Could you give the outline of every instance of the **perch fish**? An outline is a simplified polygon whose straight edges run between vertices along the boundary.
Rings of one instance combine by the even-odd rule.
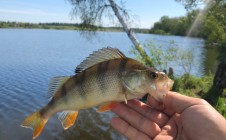
[[[98,112],[104,112],[114,107],[119,102],[125,101],[127,104],[127,100],[139,98],[143,97],[147,92],[157,100],[161,101],[168,90],[170,90],[174,82],[164,73],[148,67],[137,61],[127,57],[117,49],[109,47],[107,47],[94,52],[76,67],[75,75],[71,76],[64,76],[54,77],[50,83],[49,87],[49,91],[50,100],[48,104],[36,112],[27,117],[22,123],[21,126],[33,129],[33,139],[39,136],[42,130],[50,117],[55,114],[59,113],[58,117],[61,122],[64,129],[67,129],[73,125],[78,115],[79,110],[85,109],[96,106],[99,106]]]

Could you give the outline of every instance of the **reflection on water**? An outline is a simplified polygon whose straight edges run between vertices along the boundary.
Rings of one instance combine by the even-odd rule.
[[[55,76],[69,75],[73,75],[74,69],[89,53],[103,47],[110,46],[118,48],[128,56],[133,57],[128,53],[132,45],[126,35],[122,33],[98,33],[99,38],[94,39],[90,42],[81,37],[78,32],[74,31],[42,30],[38,30],[0,29],[0,53],[0,96],[0,139],[5,140],[19,140],[17,139],[29,140],[32,138],[32,134],[31,130],[23,128],[19,126],[25,117],[44,106],[47,102],[46,95],[50,79]],[[75,125],[67,131],[63,130],[59,120],[54,115],[49,121],[38,139],[59,140],[65,140],[80,139],[84,140],[97,139],[122,139],[124,138],[112,129],[109,124],[109,120],[113,117],[113,113],[109,112],[101,113],[97,113],[94,108],[80,111]],[[214,56],[213,52],[203,52],[203,41],[198,39],[187,39],[193,45],[185,45],[183,37],[170,37],[139,34],[138,37],[141,42],[145,42],[148,39],[156,40],[158,43],[162,44],[173,39],[182,47],[193,47],[198,56],[197,61],[202,65],[203,54],[206,53],[210,60],[204,62],[211,65]],[[195,69],[193,74],[200,73],[201,69]],[[175,66],[175,72],[179,71]]]
[[[76,122],[76,126],[74,127],[68,131],[63,132],[60,136],[66,140],[74,140],[75,138],[77,139],[96,140],[101,140],[99,139],[107,140],[111,139],[118,140],[122,140],[123,137],[118,134],[110,127],[109,126],[109,122],[113,115],[111,112],[102,113],[100,114],[96,112],[96,109],[90,109],[86,110],[83,110],[80,112],[78,120]]]

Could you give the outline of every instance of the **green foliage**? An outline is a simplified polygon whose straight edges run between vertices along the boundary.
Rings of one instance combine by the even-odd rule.
[[[218,51],[219,55],[217,59],[221,61],[223,61],[226,57],[226,41],[222,42],[223,43],[219,46],[221,47],[218,47]]]
[[[167,35],[167,34],[164,30],[160,29],[156,29],[154,30],[150,30],[150,33],[163,35]]]
[[[75,24],[59,23],[41,23],[37,24],[33,23],[15,22],[1,22],[0,20],[0,28],[37,28],[50,29],[54,29],[58,28],[63,29],[67,26],[79,26]]]
[[[202,98],[204,98],[206,100],[214,107],[225,117],[226,117],[226,96],[224,96],[224,92],[223,90],[218,88],[219,87],[212,86],[207,93],[202,96]]]
[[[221,42],[226,40],[226,9],[224,7],[226,6],[226,2],[224,5],[220,5],[216,7],[215,7],[210,11],[206,17],[203,22],[203,25],[202,30],[203,36],[207,41],[207,43],[221,43]]]
[[[143,46],[148,53],[149,57],[150,57],[153,64],[153,66],[162,71],[168,69],[172,63],[176,64],[182,68],[184,72],[182,73],[186,73],[189,74],[192,68],[195,64],[193,60],[194,56],[191,50],[187,50],[185,51],[178,48],[174,41],[170,41],[168,45],[167,43],[167,46],[159,45],[157,45],[151,41],[147,42],[149,43],[143,44]],[[145,61],[141,59],[144,57],[141,57],[140,53],[137,52],[135,48],[134,47],[131,51],[132,54],[135,54],[136,58],[142,62],[144,62]]]
[[[195,97],[202,97],[208,92],[212,85],[213,77],[213,75],[211,74],[201,77],[197,77],[187,74],[185,74],[180,77],[174,77],[173,79],[175,83],[174,82],[173,90],[181,93],[187,95]]]
[[[221,113],[226,119],[226,108],[225,110],[226,106],[226,98],[224,97],[219,97],[216,103],[215,107],[219,113]]]
[[[146,52],[142,47],[140,44],[139,46],[135,47],[136,46],[133,47],[132,45],[133,50],[131,52],[135,54],[137,54],[138,57],[136,57],[142,61],[140,62],[142,62],[146,65],[150,67],[154,67],[154,63],[153,62],[150,58],[146,53]]]
[[[165,16],[161,17],[160,21],[155,23],[153,27],[153,28],[150,29],[150,33],[159,34],[163,34],[176,35],[185,36],[187,32],[187,31],[190,27],[192,20],[193,16],[189,15],[186,16],[188,17],[177,17],[171,18],[167,16]],[[191,14],[193,14],[192,12]]]
[[[191,75],[185,74],[183,76],[179,77],[175,77],[173,78],[174,82],[174,85],[172,90],[188,96],[196,97],[205,99],[206,100],[220,113],[226,118],[226,97],[223,92],[223,91],[213,86],[213,79],[214,75],[212,74],[206,75],[202,77],[196,77]]]
[[[1,22],[0,20],[0,28],[27,28],[32,29],[30,28],[43,29],[52,29],[63,30],[61,29],[68,30],[92,30],[90,29],[97,30],[112,30],[109,28],[105,28],[97,26],[91,25],[78,24],[66,23],[37,23],[39,24],[34,23],[30,23],[16,22]]]
[[[182,36],[186,36],[196,17],[199,12],[199,10],[194,10],[190,12],[188,12],[186,16],[178,17],[171,17],[165,16],[161,17],[160,21],[155,23],[153,28],[150,29],[150,33],[158,33],[160,31],[165,33],[163,34],[177,35]],[[192,36],[199,37],[200,37],[200,33],[201,34],[199,30],[195,30],[192,34]]]
[[[159,66],[157,67],[163,70],[163,68],[166,64],[166,61],[163,60],[165,56],[163,55],[163,51],[161,50],[161,46],[157,47],[152,41],[150,41],[146,44],[143,44],[143,46],[146,50],[147,48],[150,53],[149,54],[149,58],[153,58],[151,60],[153,64],[153,66]],[[137,59],[144,63],[145,65],[144,61],[145,62],[145,60],[143,60],[143,58],[139,52],[138,54],[138,51],[133,47],[132,46],[132,50],[129,52],[135,55],[136,59]]]
[[[187,35],[195,37],[200,37],[205,39],[207,44],[211,45],[215,45],[222,44],[226,39],[226,10],[225,5],[226,7],[226,1],[222,0],[216,0],[215,4],[205,13],[204,14],[202,10],[193,10],[187,13],[187,15],[182,17],[175,17],[169,18],[171,17],[165,16],[161,17],[160,21],[155,23],[153,28],[150,29],[150,33],[176,35],[187,36]],[[193,7],[199,3],[204,1],[202,0],[175,0],[181,2],[185,4],[185,7],[189,8]],[[195,29],[191,30],[190,29],[191,27]],[[205,16],[200,16],[200,15],[204,15]],[[198,20],[199,22],[196,21]]]

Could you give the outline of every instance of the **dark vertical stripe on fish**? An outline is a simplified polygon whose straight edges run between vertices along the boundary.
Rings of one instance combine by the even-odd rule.
[[[59,98],[63,98],[67,103],[67,98],[64,98],[67,94],[69,91],[69,89],[68,91],[65,85],[65,84],[62,85],[64,86],[62,86]]]
[[[55,102],[55,98],[52,98],[50,102],[43,108],[39,111],[40,115],[42,116],[46,115],[45,114],[48,110],[50,108],[53,106],[54,106]]]
[[[74,79],[76,84],[74,85],[79,85],[78,90],[77,88],[79,95],[80,93],[81,97],[86,97],[85,93],[86,95],[86,93],[84,89],[84,83],[85,79],[86,71],[82,71],[84,72],[79,73],[79,75],[75,76]]]
[[[122,73],[125,71],[127,62],[128,62],[128,59],[122,59],[122,60],[119,65],[118,75],[119,79],[122,77]],[[121,91],[123,92],[121,93],[125,93],[126,89],[124,86],[120,86],[122,87]]]
[[[122,74],[125,70],[127,61],[129,60],[127,59],[122,59],[122,60],[119,65],[119,72],[118,70],[119,74],[118,72],[119,76],[118,74],[119,78],[123,75]]]
[[[50,106],[53,106],[56,100],[57,99],[53,97],[49,103],[46,105]]]
[[[97,74],[97,81],[98,81],[97,83],[101,91],[101,93],[105,93],[105,92],[107,89],[107,85],[106,76],[108,69],[109,61],[105,61],[107,62],[103,62],[98,65]]]
[[[65,84],[63,84],[63,86],[61,88],[60,97],[62,97],[66,96],[67,92],[67,90]]]
[[[39,112],[41,116],[45,116],[44,115],[46,112],[48,108],[48,106],[47,106],[43,108],[39,111]]]

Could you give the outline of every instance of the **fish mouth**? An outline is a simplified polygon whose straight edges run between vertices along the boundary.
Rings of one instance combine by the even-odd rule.
[[[162,85],[162,89],[164,90],[168,90],[168,91],[172,89],[174,82],[173,80],[169,79]]]
[[[155,84],[155,86],[153,86],[150,88],[155,90],[150,90],[149,94],[153,96],[151,97],[154,97],[157,101],[162,102],[164,97],[165,97],[168,91],[172,89],[174,82],[173,80],[169,79],[167,79],[167,81],[160,83]]]
[[[173,87],[174,81],[170,79],[168,79],[167,84],[167,90],[171,90]]]

